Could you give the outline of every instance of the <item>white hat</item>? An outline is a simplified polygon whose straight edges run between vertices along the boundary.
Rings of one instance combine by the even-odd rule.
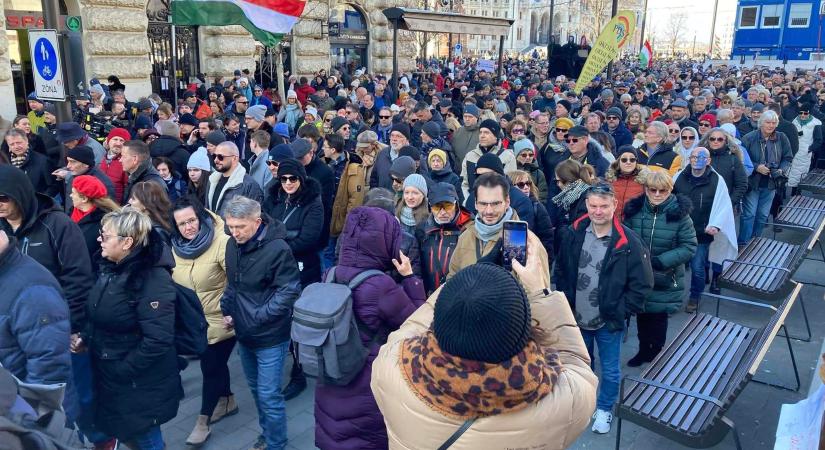
[[[392,104],[390,107],[391,112],[396,113],[401,111],[401,110],[400,106],[396,104]]]
[[[317,109],[311,106],[308,106],[305,110],[305,114],[310,114],[317,119],[318,117],[318,113]]]
[[[351,87],[356,88],[358,88],[360,85],[360,81],[358,80],[353,80],[351,83]]]
[[[187,169],[192,168],[196,168],[204,171],[211,172],[212,170],[209,159],[207,151],[205,147],[200,147],[196,152],[192,153],[188,161],[187,165]]]

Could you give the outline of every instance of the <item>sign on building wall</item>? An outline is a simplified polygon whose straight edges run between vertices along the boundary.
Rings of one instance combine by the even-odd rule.
[[[42,100],[65,101],[65,88],[61,62],[59,56],[59,44],[56,30],[28,30],[36,97]]]

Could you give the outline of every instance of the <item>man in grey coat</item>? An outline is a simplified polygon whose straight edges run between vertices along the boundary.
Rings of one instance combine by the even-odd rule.
[[[210,175],[207,193],[207,208],[215,212],[222,217],[225,204],[232,198],[236,196],[244,196],[260,203],[263,199],[263,191],[261,187],[247,172],[245,168],[239,162],[240,155],[237,147],[232,141],[227,141],[218,145],[212,155],[215,167],[215,171]]]

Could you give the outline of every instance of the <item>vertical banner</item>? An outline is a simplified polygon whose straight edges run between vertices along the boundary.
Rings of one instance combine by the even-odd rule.
[[[635,12],[626,10],[622,10],[605,26],[594,44],[578,78],[574,89],[575,93],[580,93],[595,77],[605,69],[609,62],[616,58],[620,50],[629,40],[635,30],[636,21]]]

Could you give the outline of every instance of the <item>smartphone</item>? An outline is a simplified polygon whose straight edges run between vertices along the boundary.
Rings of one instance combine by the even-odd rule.
[[[524,221],[504,221],[503,225],[502,248],[503,255],[502,259],[505,270],[512,270],[512,260],[518,260],[522,265],[526,265],[527,251],[527,236],[528,224]]]

